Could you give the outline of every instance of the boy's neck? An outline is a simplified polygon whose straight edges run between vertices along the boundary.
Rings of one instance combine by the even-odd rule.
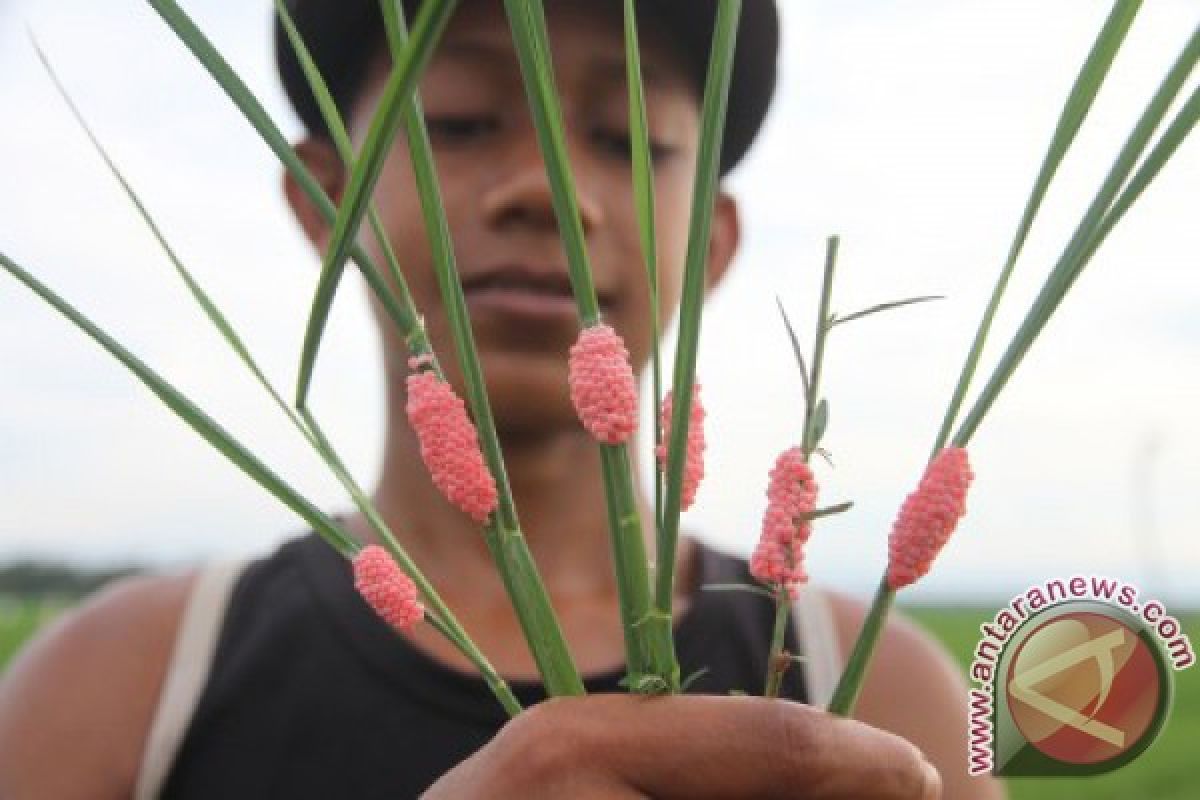
[[[566,598],[582,595],[612,595],[615,591],[599,453],[595,442],[583,430],[559,432],[536,439],[529,437],[503,439],[506,469],[520,517],[521,528],[552,595]],[[474,601],[494,593],[497,601],[504,601],[502,586],[479,526],[443,499],[434,486],[420,457],[417,441],[407,423],[401,404],[390,412],[381,477],[375,492],[375,502],[394,534],[437,586],[469,587]],[[652,511],[638,492],[649,549],[653,542]]]
[[[519,512],[521,525],[577,664],[585,674],[603,674],[619,667],[624,652],[598,447],[586,433],[569,431],[539,440],[502,436],[507,471]],[[384,464],[374,500],[390,528],[499,671],[511,679],[534,680],[538,674],[480,527],[442,498],[433,485],[420,458],[418,445],[404,415],[402,392],[390,398]],[[473,667],[428,627],[419,627],[409,636],[413,644],[438,661],[468,672]],[[688,609],[695,579],[695,549],[688,539],[680,540],[675,612],[680,615]],[[648,553],[653,557],[653,509],[638,492]],[[371,533],[361,516],[350,520],[353,531],[369,540]]]

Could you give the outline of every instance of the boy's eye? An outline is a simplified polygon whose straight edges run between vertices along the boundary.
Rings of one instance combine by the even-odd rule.
[[[499,127],[499,117],[482,114],[440,114],[426,116],[426,124],[431,138],[451,143],[464,142],[474,138],[494,133]]]
[[[595,128],[592,134],[592,138],[603,150],[612,155],[627,160],[632,158],[632,141],[630,132],[626,130],[603,128]],[[649,137],[648,143],[651,162],[656,165],[668,158],[675,152],[675,148]]]

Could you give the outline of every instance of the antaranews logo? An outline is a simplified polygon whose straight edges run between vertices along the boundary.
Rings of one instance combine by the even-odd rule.
[[[975,650],[970,675],[976,686],[969,691],[970,735],[967,770],[973,775],[991,773],[1007,776],[1085,776],[1111,771],[1135,759],[1151,745],[1167,719],[1173,694],[1173,673],[1195,665],[1194,651],[1178,620],[1158,601],[1140,602],[1137,587],[1107,577],[1079,575],[1030,587],[979,628],[982,636]]]

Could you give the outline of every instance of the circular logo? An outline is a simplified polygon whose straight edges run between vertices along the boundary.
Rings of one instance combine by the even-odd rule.
[[[1139,626],[1130,624],[1114,614],[1081,609],[1065,611],[1037,624],[1023,637],[1008,664],[1003,683],[1010,715],[1023,740],[1046,757],[1061,764],[1100,768],[1127,762],[1145,749],[1157,734],[1165,718],[1170,691],[1160,652]]]

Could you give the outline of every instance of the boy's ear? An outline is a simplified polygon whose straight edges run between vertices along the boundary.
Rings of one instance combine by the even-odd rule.
[[[295,151],[334,203],[340,202],[347,178],[343,164],[332,143],[324,138],[307,137],[294,145]],[[325,250],[330,233],[330,227],[316,206],[289,172],[285,171],[283,178],[283,189],[289,205],[296,219],[313,245],[320,251]]]
[[[706,287],[707,292],[713,290],[725,276],[738,250],[741,232],[740,216],[735,197],[720,189],[716,197],[710,233],[710,243]]]

